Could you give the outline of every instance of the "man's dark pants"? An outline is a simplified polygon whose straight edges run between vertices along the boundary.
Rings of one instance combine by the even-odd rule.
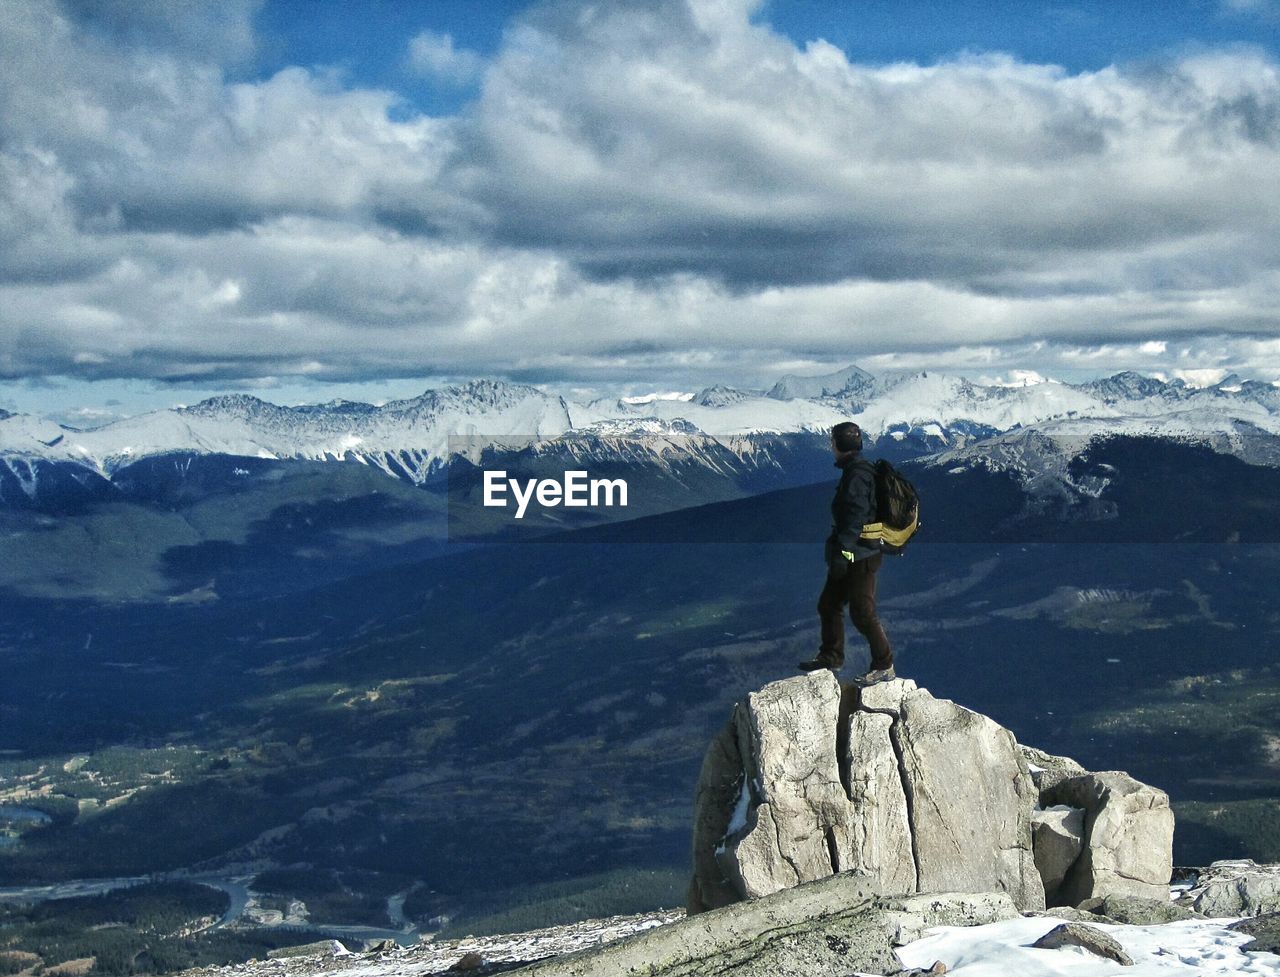
[[[871,669],[885,669],[893,663],[892,649],[878,618],[875,602],[877,572],[884,557],[878,553],[870,557],[849,563],[838,556],[828,575],[817,605],[821,627],[821,645],[819,657],[838,666],[844,662],[844,635],[843,612],[847,603],[852,623],[868,641],[871,649]],[[848,569],[840,567],[843,562]]]

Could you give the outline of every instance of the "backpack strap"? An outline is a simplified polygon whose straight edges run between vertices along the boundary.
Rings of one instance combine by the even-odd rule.
[[[882,541],[890,546],[899,547],[905,545],[918,527],[918,513],[912,520],[910,525],[902,529],[895,529],[881,522],[868,523],[863,526],[860,538],[862,539]]]

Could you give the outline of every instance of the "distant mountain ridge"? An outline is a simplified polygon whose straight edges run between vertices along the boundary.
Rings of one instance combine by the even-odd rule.
[[[784,376],[766,392],[715,385],[677,399],[573,401],[528,385],[482,378],[378,406],[346,400],[287,408],[243,393],[216,396],[191,406],[152,412],[83,431],[31,415],[0,412],[0,503],[35,497],[44,485],[77,483],[100,491],[119,471],[143,459],[174,454],[360,463],[420,485],[461,455],[474,463],[484,449],[503,445],[515,451],[537,439],[575,438],[574,455],[583,456],[583,438],[702,435],[752,451],[742,436],[821,435],[841,419],[857,420],[872,443],[897,445],[903,454],[934,454],[952,465],[992,456],[983,443],[1034,426],[1059,445],[1101,434],[1137,434],[1195,440],[1254,461],[1280,464],[1280,450],[1262,444],[1280,435],[1280,387],[1230,376],[1212,387],[1194,388],[1129,371],[1075,385],[1051,380],[1015,386],[983,385],[961,376],[928,372],[876,376],[852,365],[836,373],[816,377]],[[1008,457],[1007,448],[994,441],[995,457]]]
[[[781,378],[768,393],[769,397],[782,400],[803,398],[808,399],[820,399],[825,397],[846,398],[870,390],[875,382],[874,376],[854,365],[841,371],[823,376],[807,376],[787,375]]]

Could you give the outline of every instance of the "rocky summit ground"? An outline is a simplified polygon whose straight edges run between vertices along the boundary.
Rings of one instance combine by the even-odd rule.
[[[1117,925],[1099,920],[1084,929],[1109,935],[1134,962],[1126,967],[1076,946],[1049,950],[1041,938],[1062,925],[1055,913],[1071,914],[1059,909],[971,927],[938,926],[898,951],[906,973],[925,973],[941,959],[957,977],[999,974],[1020,977],[1082,977],[1103,972],[1125,972],[1134,977],[1176,977],[1180,975],[1280,975],[1280,958],[1254,943],[1229,920],[1193,919],[1157,925]],[[529,961],[604,945],[684,919],[682,910],[598,919],[533,931],[353,952],[333,940],[293,949],[296,955],[186,971],[179,977],[309,977],[333,974],[343,977],[411,977],[442,974],[489,975],[511,970]]]
[[[498,973],[535,960],[599,946],[684,918],[684,910],[661,910],[650,913],[602,918],[519,933],[426,942],[402,947],[383,940],[382,947],[365,952],[353,951],[334,939],[291,949],[294,954],[230,965],[199,968],[183,972],[180,977],[309,977],[316,974],[338,974],[344,977],[423,977],[447,972],[477,974]]]

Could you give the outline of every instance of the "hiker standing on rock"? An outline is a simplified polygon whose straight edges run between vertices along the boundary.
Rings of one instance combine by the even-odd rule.
[[[832,428],[831,444],[836,466],[841,469],[841,475],[832,503],[833,528],[825,544],[827,577],[817,605],[821,629],[821,645],[817,657],[798,664],[801,670],[810,671],[826,668],[838,670],[844,663],[844,635],[843,614],[846,603],[853,624],[869,643],[871,651],[870,670],[861,678],[864,684],[894,679],[892,648],[878,618],[875,604],[876,578],[883,559],[881,549],[860,540],[864,525],[875,522],[877,510],[875,467],[861,455],[863,444],[861,429],[854,422],[842,422]]]

